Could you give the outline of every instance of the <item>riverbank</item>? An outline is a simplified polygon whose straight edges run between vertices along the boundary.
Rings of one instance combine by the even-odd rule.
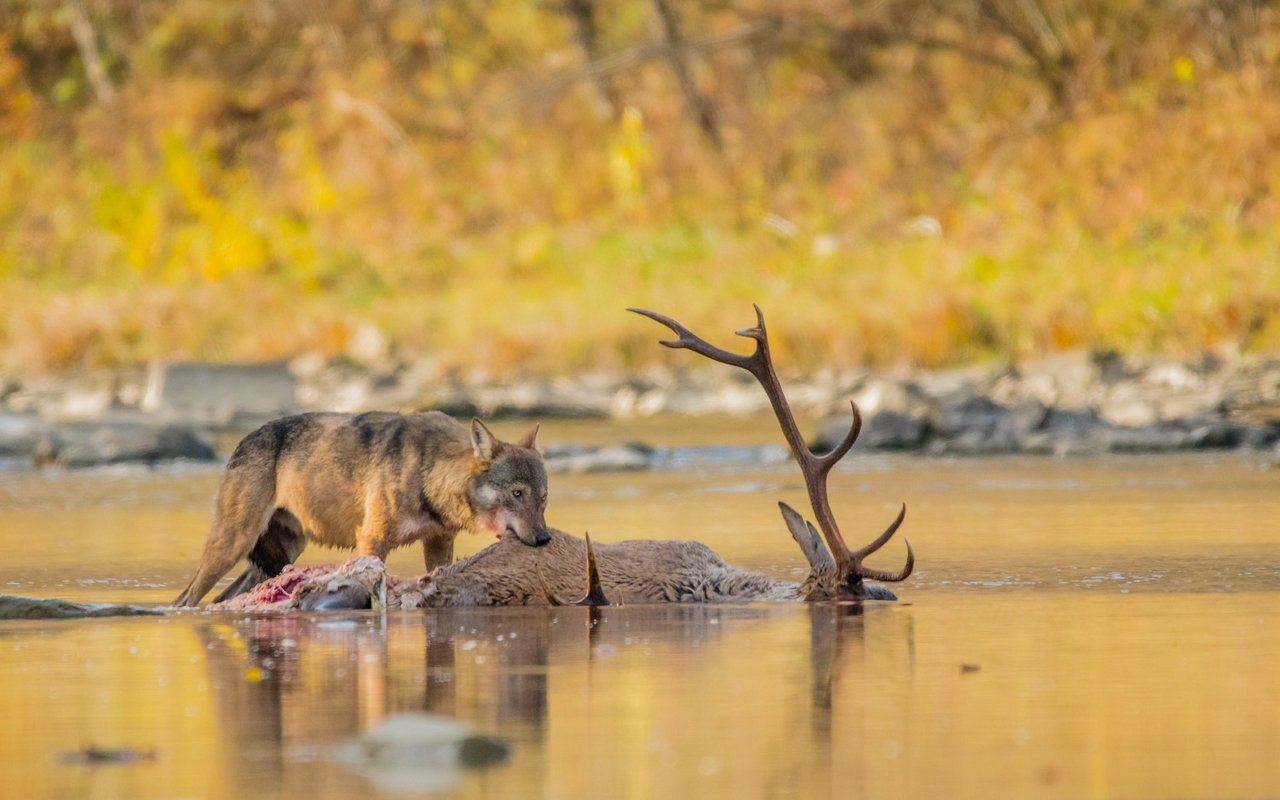
[[[116,463],[153,463],[177,459],[210,461],[225,457],[239,435],[271,418],[307,410],[441,410],[459,417],[544,420],[609,419],[619,422],[664,415],[736,416],[769,413],[768,401],[754,381],[730,371],[650,369],[642,374],[596,373],[568,377],[505,382],[440,376],[426,363],[389,363],[376,367],[310,358],[269,364],[233,365],[188,362],[112,371],[0,379],[0,457],[11,467],[41,466],[82,467]],[[834,371],[784,378],[792,407],[809,419],[831,418],[811,438],[819,449],[839,439],[848,423],[848,400],[858,403],[865,423],[859,449],[962,455],[1021,453],[1069,455],[1111,452],[1162,452],[1201,449],[1270,449],[1280,443],[1280,359],[1208,355],[1191,362],[1076,351],[1018,365],[985,365],[945,371]],[[664,456],[644,442],[603,448],[568,443],[548,453],[557,470],[648,469]]]

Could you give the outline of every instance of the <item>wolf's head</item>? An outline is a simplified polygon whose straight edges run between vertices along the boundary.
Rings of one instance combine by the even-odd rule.
[[[479,419],[473,419],[471,425],[471,439],[475,457],[483,470],[472,479],[468,496],[481,528],[498,536],[513,535],[527,545],[538,546],[547,543],[551,538],[544,516],[549,485],[542,455],[536,450],[537,426],[525,437],[515,444],[499,441]]]

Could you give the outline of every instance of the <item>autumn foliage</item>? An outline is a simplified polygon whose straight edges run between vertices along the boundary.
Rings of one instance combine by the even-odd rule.
[[[402,3],[373,1],[17,0],[0,19],[0,363],[14,371],[124,363],[159,357],[254,359],[349,352],[357,331],[377,328],[405,355],[431,357],[444,368],[544,372],[635,366],[652,358],[652,332],[621,311],[629,305],[667,309],[712,330],[750,323],[749,301],[767,305],[787,361],[804,364],[944,364],[1081,347],[1184,353],[1215,347],[1280,351],[1280,16],[1270,3],[1235,0],[1096,3],[1079,0],[891,0],[887,2],[599,0]]]

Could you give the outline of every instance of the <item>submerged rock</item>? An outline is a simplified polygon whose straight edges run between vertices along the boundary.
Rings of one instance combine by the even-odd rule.
[[[425,713],[407,714],[387,716],[375,726],[336,750],[333,758],[358,772],[382,791],[417,793],[447,789],[457,784],[465,771],[484,768],[504,761],[510,756],[510,746],[501,740],[476,734],[469,724],[447,717]]]
[[[64,764],[74,764],[86,766],[97,766],[109,764],[133,764],[154,762],[158,760],[158,752],[153,749],[144,750],[131,748],[107,748],[95,746],[90,746],[72,751],[65,751],[59,754],[58,761]]]
[[[638,443],[627,443],[618,445],[598,447],[583,447],[573,446],[552,448],[545,453],[546,467],[549,472],[577,474],[606,471],[634,471],[650,469],[653,465],[655,454],[654,449]]]

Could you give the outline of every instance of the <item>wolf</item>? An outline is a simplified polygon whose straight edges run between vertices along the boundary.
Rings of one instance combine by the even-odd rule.
[[[251,564],[215,601],[227,600],[278,574],[301,554],[308,541],[346,548],[384,560],[391,549],[422,540],[427,571],[452,563],[454,538],[461,529],[513,536],[526,545],[539,546],[552,539],[545,520],[548,484],[544,461],[536,448],[538,426],[516,444],[498,440],[478,418],[467,426],[442,412],[407,413],[371,412],[356,415],[318,412],[285,417],[265,424],[245,437],[234,450],[217,493],[211,529],[194,577],[173,604],[193,607],[239,561],[247,557]]]

